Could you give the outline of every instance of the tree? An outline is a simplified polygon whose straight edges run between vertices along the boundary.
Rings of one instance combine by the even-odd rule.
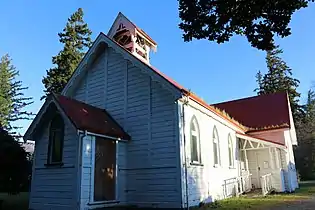
[[[295,151],[297,168],[299,172],[301,179],[304,180],[315,179],[315,92],[311,88],[308,92],[307,103],[303,106],[304,110],[304,114],[303,117],[302,124],[297,130],[297,134],[299,138],[299,144]]]
[[[31,97],[25,97],[23,91],[29,88],[23,87],[21,81],[17,80],[18,75],[19,77],[19,72],[14,66],[8,54],[7,54],[0,58],[0,123],[2,126],[10,131],[13,129],[18,129],[18,126],[13,125],[13,123],[19,120],[30,120],[33,115],[31,112],[25,111],[25,108],[33,102]]]
[[[190,41],[194,38],[199,39],[207,39],[219,43],[223,43],[230,40],[231,36],[238,35],[246,36],[252,46],[262,50],[269,50],[273,49],[273,40],[275,35],[282,37],[286,37],[291,34],[291,30],[289,26],[292,14],[299,9],[307,7],[309,2],[314,2],[314,0],[230,0],[179,0],[179,16],[181,20],[179,26],[183,31],[183,35],[184,41]]]
[[[42,82],[45,87],[45,95],[40,99],[44,98],[51,93],[60,93],[67,83],[75,69],[81,60],[85,52],[86,48],[90,47],[92,43],[90,37],[92,32],[89,30],[88,25],[84,22],[83,18],[84,14],[82,9],[80,7],[75,13],[71,15],[65,27],[61,33],[58,32],[59,40],[64,46],[62,50],[57,55],[52,58],[52,62],[55,66],[48,70],[46,70],[47,76],[43,78]]]
[[[267,52],[266,58],[267,68],[268,69],[267,73],[263,75],[260,71],[256,74],[256,80],[258,84],[258,88],[254,90],[258,93],[258,95],[274,93],[278,92],[287,91],[289,98],[294,119],[299,121],[301,113],[301,106],[299,105],[299,101],[300,93],[297,92],[297,88],[299,85],[299,80],[292,77],[292,69],[288,67],[285,61],[282,60],[280,56],[283,52],[278,46],[274,46],[276,47],[272,50]]]
[[[27,158],[27,154],[17,141],[2,127],[0,127],[0,166],[1,170],[0,177],[0,183],[1,191],[7,192],[11,194],[17,194],[22,189],[23,185],[27,185],[28,181],[30,164]]]

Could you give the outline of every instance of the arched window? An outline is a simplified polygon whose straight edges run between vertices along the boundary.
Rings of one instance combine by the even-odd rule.
[[[228,138],[228,146],[229,162],[229,166],[232,167],[233,167],[234,163],[233,150],[233,145],[231,136],[229,133]]]
[[[190,139],[191,157],[191,161],[194,162],[200,163],[201,161],[200,141],[199,127],[198,124],[196,117],[194,116],[191,121],[190,126]]]
[[[219,138],[217,130],[217,129],[214,125],[213,132],[213,147],[214,161],[214,165],[216,166],[220,164],[220,159],[219,144]]]
[[[49,135],[49,139],[48,164],[59,163],[63,162],[62,161],[63,146],[64,136],[64,123],[62,117],[58,114],[56,114],[52,120],[50,124]]]

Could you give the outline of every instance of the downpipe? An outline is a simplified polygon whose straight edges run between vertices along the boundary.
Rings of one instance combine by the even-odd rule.
[[[181,116],[182,120],[183,139],[184,149],[184,160],[185,178],[185,193],[186,205],[186,209],[189,209],[189,204],[188,185],[188,178],[187,161],[186,144],[185,124],[185,111],[184,106],[188,104],[188,98],[186,97],[184,97],[184,101],[182,107],[182,112]]]

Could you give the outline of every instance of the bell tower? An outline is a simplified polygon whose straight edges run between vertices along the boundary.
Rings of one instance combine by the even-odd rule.
[[[121,13],[119,13],[109,31],[108,36],[115,41],[135,56],[150,65],[150,52],[152,49],[155,53],[157,48],[157,43],[142,30],[133,23],[126,17]]]

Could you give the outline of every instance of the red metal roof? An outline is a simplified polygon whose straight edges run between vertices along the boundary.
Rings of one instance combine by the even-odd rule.
[[[271,143],[277,144],[283,146],[285,146],[285,142],[281,140],[280,141],[274,140],[270,140],[263,138],[255,136],[249,134],[245,134],[238,132],[236,132],[237,134],[248,137],[257,139],[258,140],[259,140]]]
[[[156,68],[146,63],[139,59],[135,56],[129,51],[127,50],[117,42],[108,37],[107,35],[101,32],[100,34],[101,34],[104,36],[109,40],[116,44],[127,53],[134,57],[134,58],[138,60],[142,63],[147,66],[153,71],[175,87],[186,95],[187,95],[193,100],[197,103],[204,107],[210,111],[214,113],[218,116],[230,122],[239,128],[239,129],[244,130],[238,123],[236,120],[233,120],[224,115],[223,115],[219,112],[212,106],[203,101],[203,100],[196,95],[190,92],[189,90],[182,86],[174,80],[169,77],[160,71]]]
[[[290,127],[289,113],[287,97],[286,93],[281,93],[266,95],[252,97],[210,105],[181,85],[172,79],[167,76],[157,69],[139,59],[115,41],[111,39],[105,34],[101,32],[100,34],[104,36],[109,40],[116,44],[127,53],[134,57],[142,63],[147,66],[157,74],[163,78],[184,94],[188,96],[197,103],[199,104],[223,119],[226,120],[234,125],[244,132],[248,132],[250,130],[268,130],[276,128]],[[218,108],[225,111],[228,115],[226,115],[215,108]]]
[[[287,95],[284,91],[279,93],[269,94],[257,96],[236,100],[216,104],[212,105],[222,110],[226,111],[230,116],[234,118],[243,125],[250,128],[250,130],[268,130],[272,128],[277,128],[290,127],[290,121],[288,101]]]
[[[130,137],[111,116],[103,109],[98,108],[70,98],[60,95],[54,95],[56,100],[65,113],[73,123],[77,129],[103,135],[120,138],[126,140],[130,140]]]

